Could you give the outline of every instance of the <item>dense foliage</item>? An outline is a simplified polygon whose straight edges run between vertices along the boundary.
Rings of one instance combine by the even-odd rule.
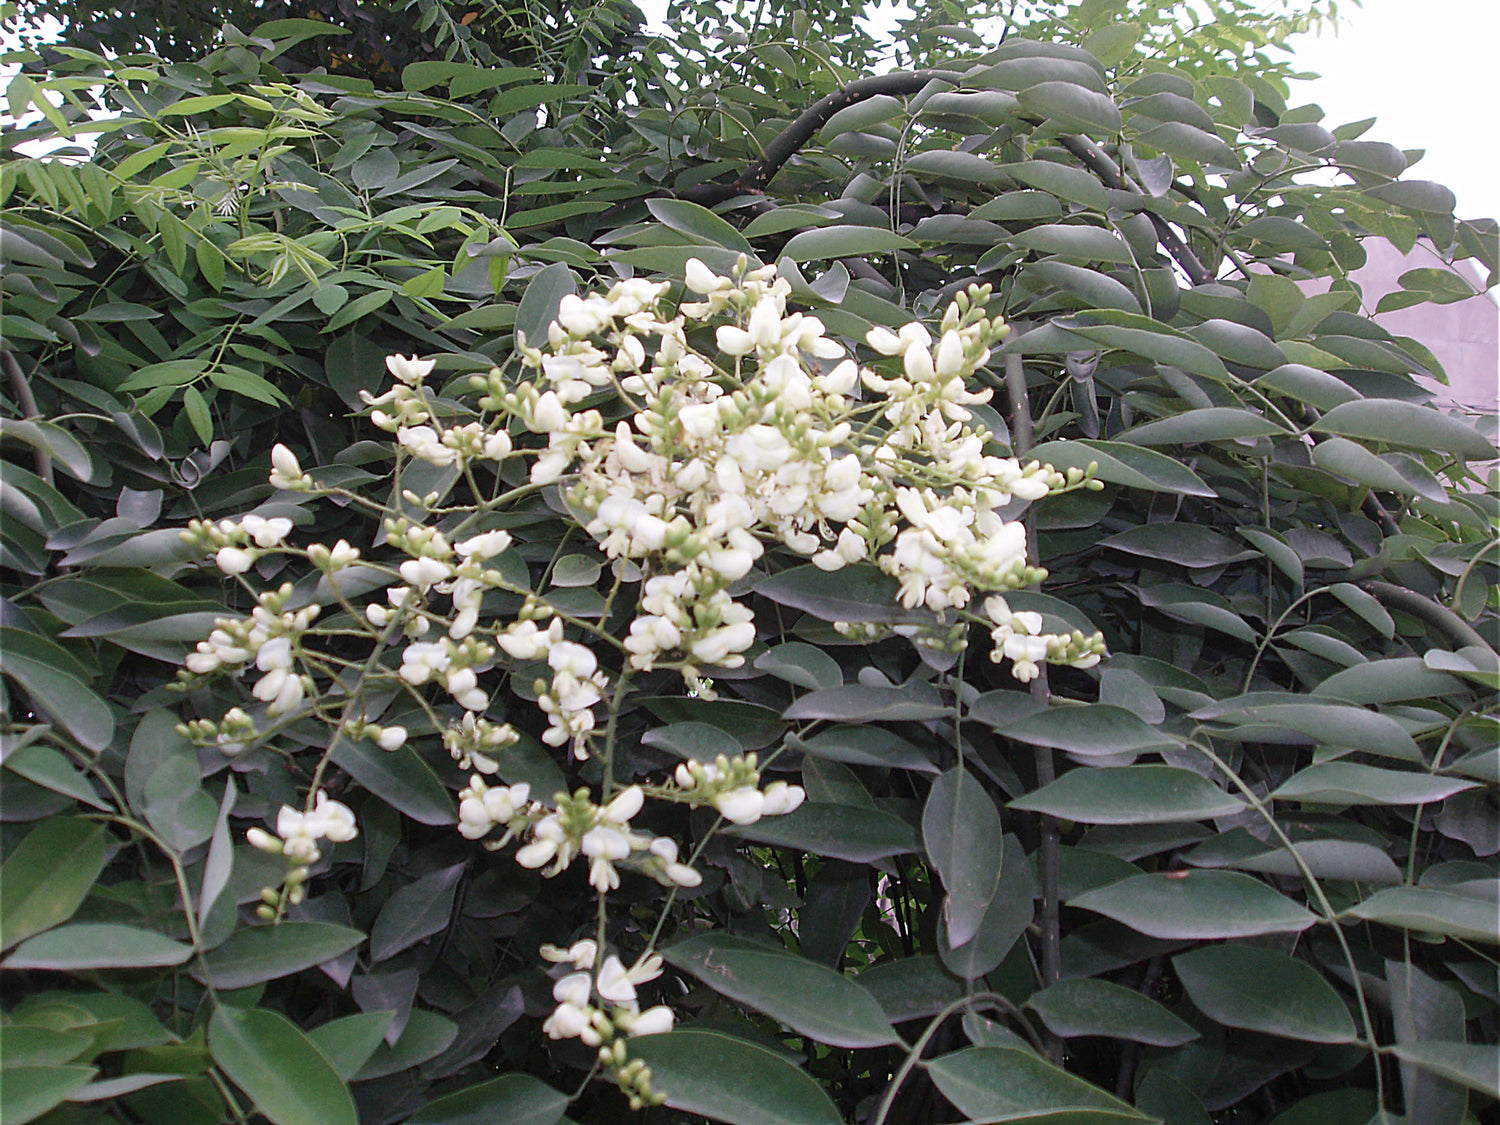
[[[1444,375],[1422,342],[1390,336],[1350,278],[1371,235],[1497,268],[1496,223],[1457,221],[1446,189],[1407,174],[1414,156],[1287,102],[1281,34],[1325,11],[1222,1],[1196,26],[1145,0],[1088,0],[981,13],[931,4],[902,28],[895,72],[871,75],[881,47],[837,5],[680,5],[673,38],[649,37],[632,6],[356,6],[423,23],[410,60],[376,60],[344,8],[159,42],[133,31],[18,56],[0,167],[3,369],[0,666],[6,698],[0,812],[0,1116],[8,1123],[682,1122],[1242,1122],[1461,1125],[1492,1107],[1497,1091],[1497,496],[1474,467],[1496,459],[1492,419],[1462,418],[1435,393]],[[1437,269],[1411,271],[1382,309],[1467,295]]]

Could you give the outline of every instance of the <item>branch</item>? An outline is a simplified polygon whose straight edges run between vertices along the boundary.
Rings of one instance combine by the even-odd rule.
[[[1059,137],[1061,144],[1098,176],[1107,188],[1127,191],[1141,195],[1145,194],[1100,148],[1087,138],[1079,135]],[[1162,216],[1150,211],[1144,211],[1157,233],[1160,243],[1186,273],[1194,286],[1210,283],[1214,278],[1185,242]]]
[[[23,417],[27,419],[40,417],[41,414],[26,377],[14,355],[8,348],[0,351],[0,361],[14,392]],[[55,484],[51,456],[44,450],[36,447],[34,454],[37,476],[50,486]]]
[[[1377,580],[1365,580],[1361,584],[1366,590],[1391,607],[1417,618],[1433,628],[1457,647],[1475,646],[1490,649],[1486,639],[1453,611],[1414,590]]]
[[[704,183],[677,190],[673,193],[676,197],[708,206],[745,194],[760,194],[780,170],[840,110],[879,95],[902,96],[918,93],[935,79],[959,85],[962,76],[954,71],[924,70],[881,75],[859,79],[820,99],[802,113],[766,145],[761,156],[732,181]]]

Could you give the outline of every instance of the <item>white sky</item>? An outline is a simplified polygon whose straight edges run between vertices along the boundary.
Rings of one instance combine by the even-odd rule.
[[[1315,81],[1294,84],[1292,104],[1316,103],[1324,109],[1328,128],[1374,116],[1378,118],[1364,138],[1386,141],[1404,149],[1425,148],[1428,155],[1405,176],[1438,181],[1455,190],[1459,218],[1500,217],[1500,90],[1494,81],[1500,61],[1500,0],[1363,0],[1362,6],[1340,0],[1341,25],[1336,35],[1300,36],[1291,41],[1295,65],[1322,76]]]

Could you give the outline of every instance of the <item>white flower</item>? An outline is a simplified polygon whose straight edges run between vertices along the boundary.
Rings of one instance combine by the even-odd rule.
[[[302,469],[294,453],[286,445],[277,443],[272,449],[271,456],[273,470],[269,477],[269,483],[276,488],[286,490],[305,490],[311,487],[312,482]]]
[[[768,816],[788,814],[799,807],[805,798],[805,790],[800,786],[790,785],[783,781],[775,781],[766,787],[763,794],[764,801],[762,815]]]
[[[405,742],[408,736],[408,731],[404,726],[394,725],[382,728],[376,739],[377,744],[382,750],[393,752],[401,747]]]
[[[253,515],[245,515],[240,522],[243,529],[254,541],[257,547],[270,548],[279,545],[292,530],[293,524],[290,519],[283,517],[267,519]]]
[[[330,800],[320,791],[316,794],[315,807],[311,817],[317,818],[317,825],[321,830],[320,835],[334,842],[346,842],[355,839],[358,833],[355,819],[351,810],[341,802]]]
[[[226,546],[216,552],[215,561],[220,570],[227,574],[234,575],[242,574],[251,569],[255,561],[255,554],[251,551],[234,547]]]
[[[601,998],[618,1006],[633,1006],[636,1002],[636,990],[621,960],[611,953],[605,960],[599,971],[595,987]]]
[[[391,375],[405,384],[413,386],[421,383],[434,369],[436,361],[432,359],[421,360],[415,356],[407,357],[398,354],[386,356],[386,366]]]
[[[627,1013],[616,1013],[615,1021],[630,1035],[638,1037],[665,1033],[671,1031],[676,1019],[671,1008],[664,1005],[658,1005],[634,1015]]]
[[[712,293],[722,288],[729,288],[732,283],[727,279],[714,274],[702,261],[696,258],[689,258],[685,264],[685,279],[687,288],[697,293],[705,295]]]
[[[763,814],[765,799],[762,793],[752,786],[741,786],[735,789],[722,793],[712,799],[712,805],[726,819],[738,825],[749,825],[759,820]]]
[[[400,565],[399,571],[403,579],[413,587],[424,590],[437,583],[452,577],[453,571],[449,564],[434,558],[422,557],[407,560]]]

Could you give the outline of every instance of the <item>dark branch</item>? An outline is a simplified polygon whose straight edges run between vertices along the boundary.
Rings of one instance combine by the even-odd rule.
[[[1416,617],[1440,633],[1457,648],[1469,646],[1490,647],[1485,638],[1453,611],[1413,590],[1382,581],[1367,580],[1359,584],[1389,607]]]
[[[1060,137],[1060,143],[1101,180],[1107,188],[1130,191],[1137,194],[1144,194],[1097,145],[1082,135]],[[1156,213],[1147,210],[1146,214],[1155,229],[1160,243],[1187,274],[1194,287],[1213,281],[1213,276],[1165,219]]]

